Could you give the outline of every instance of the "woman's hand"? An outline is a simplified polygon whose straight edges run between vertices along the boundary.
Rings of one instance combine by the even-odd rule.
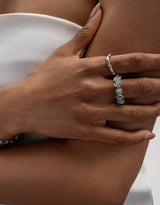
[[[81,52],[89,43],[93,38],[99,26],[101,19],[101,10],[97,10],[99,11],[93,16],[79,33],[70,41],[55,51],[47,60],[34,70],[28,78],[21,82],[15,85],[19,91],[20,90],[25,101],[19,103],[17,108],[23,115],[23,125],[22,132],[33,132],[56,138],[66,138],[96,141],[118,144],[133,144],[148,139],[155,137],[147,130],[142,130],[131,132],[105,127],[105,121],[136,122],[142,122],[149,118],[154,118],[159,115],[160,108],[159,103],[151,105],[141,106],[136,105],[134,106],[129,105],[117,106],[115,103],[115,96],[114,92],[113,81],[105,78],[111,74],[107,68],[106,61],[104,56],[91,58],[82,59],[78,58]],[[125,98],[140,98],[146,96],[148,87],[142,87],[146,84],[146,79],[139,79],[135,80],[122,80],[123,94]],[[127,72],[128,68],[130,65],[130,55],[111,57],[113,65],[119,66],[119,73]]]
[[[136,80],[137,84],[136,86],[140,91],[140,98],[136,98],[132,98],[132,92],[133,94],[132,88],[130,91],[131,93],[130,99],[127,99],[127,103],[138,104],[152,104],[158,101],[160,101],[160,90],[158,89],[160,86],[160,78],[159,80],[160,74],[160,54],[155,54],[135,53],[130,53],[132,54],[120,55],[112,56],[110,60],[113,65],[114,69],[117,74],[123,74],[121,75],[128,78],[132,78],[132,83],[134,84]]]
[[[127,92],[129,93],[130,91],[130,96],[128,96],[125,100],[126,104],[139,105],[146,105],[153,104],[159,101],[160,101],[160,79],[158,78],[160,75],[160,55],[158,54],[133,53],[125,55],[120,55],[112,56],[110,60],[116,73],[120,73],[125,78],[131,78],[133,83],[131,87]],[[129,130],[131,131],[133,130],[144,129],[146,128],[152,131],[156,118],[150,118],[146,118],[146,120],[140,123],[139,121],[132,123],[128,122],[124,124],[123,122],[109,122],[108,124],[112,127],[125,130]],[[136,97],[134,97],[134,92],[135,94],[138,90],[139,95]],[[125,87],[125,81],[126,83],[125,79],[122,84],[122,87]],[[138,118],[139,113],[135,114]]]
[[[128,79],[122,80],[123,95],[126,99],[127,104],[131,100],[135,99],[140,101],[145,99],[149,105],[139,106],[141,105],[130,105],[116,106],[113,81],[105,78],[111,74],[106,64],[105,56],[81,59],[80,60],[79,56],[92,40],[100,24],[102,15],[101,10],[97,8],[93,11],[97,14],[92,13],[92,17],[80,32],[69,42],[59,48],[43,63],[33,71],[29,77],[20,83],[9,85],[2,89],[0,94],[3,96],[3,101],[1,101],[1,139],[9,139],[21,132],[34,132],[52,137],[78,139],[118,144],[133,144],[144,140],[153,138],[154,134],[147,130],[142,130],[131,132],[105,127],[106,121],[119,122],[123,123],[130,122],[133,128],[136,123],[143,129],[146,119],[153,120],[159,115],[160,109],[159,100],[160,86],[159,79],[150,79],[146,78],[132,79]],[[113,64],[114,69],[117,74],[135,73],[137,74],[154,70],[159,72],[160,64],[160,59],[159,55],[140,54],[127,54],[111,57],[111,64]]]

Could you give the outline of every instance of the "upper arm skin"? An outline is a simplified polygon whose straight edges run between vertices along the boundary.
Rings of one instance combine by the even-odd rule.
[[[86,22],[88,18],[90,12],[97,2],[97,0],[40,0],[42,1],[36,0],[11,0],[13,1],[0,0],[0,13],[11,13],[18,12],[22,13],[24,12],[44,14],[54,16],[66,19],[70,21],[72,21],[80,25],[84,25]]]
[[[132,181],[133,175],[135,175],[134,163],[139,164],[139,157],[142,157],[142,151],[141,153],[137,147],[137,157],[133,157],[133,147],[118,148],[102,143],[90,142],[86,142],[75,140],[55,140],[51,139],[17,147],[5,148],[0,150],[0,165],[1,169],[0,182],[0,203],[5,204],[10,204],[23,205],[28,204],[33,205],[37,204],[42,205],[91,205],[122,205]],[[130,160],[134,159],[136,161],[128,166]]]
[[[160,53],[160,48],[158,43],[160,38],[160,30],[158,33],[157,29],[159,28],[159,20],[153,22],[153,19],[160,19],[160,15],[158,10],[156,7],[160,8],[160,3],[156,0],[155,1],[159,6],[153,4],[150,8],[150,13],[148,13],[148,8],[149,1],[136,1],[105,0],[100,0],[102,6],[103,14],[103,18],[99,29],[94,39],[88,49],[86,53],[86,57],[94,56],[107,55],[110,53],[114,54],[118,54],[134,52],[141,52]],[[121,199],[120,201],[124,201],[131,185],[134,181],[140,168],[144,158],[148,143],[145,142],[140,144],[132,146],[126,147],[117,147],[106,145],[106,155],[108,156],[106,160],[108,164],[108,168],[112,169],[112,173],[107,173],[107,177],[112,177],[116,175],[117,185],[121,193],[117,192],[117,193]],[[112,126],[128,130],[141,129],[145,128],[152,130],[155,121],[148,120],[144,123],[144,127],[139,127],[139,124],[127,123],[122,124],[118,122],[113,124],[112,122]],[[142,4],[142,2],[144,3],[143,7],[138,3]],[[147,25],[144,23],[147,22]]]

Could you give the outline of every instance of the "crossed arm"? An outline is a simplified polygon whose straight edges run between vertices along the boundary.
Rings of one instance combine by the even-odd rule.
[[[123,203],[130,187],[136,176],[142,163],[147,145],[147,142],[139,144],[133,146],[123,147],[93,142],[86,142],[67,140],[60,141],[58,140],[46,140],[38,143],[5,149],[0,149],[0,162],[2,169],[0,179],[2,188],[0,194],[1,203],[14,204],[60,204],[64,205],[71,204],[112,204],[119,205]],[[104,11],[104,17],[99,31],[87,52],[87,56],[99,55],[106,54],[106,49],[111,48],[113,54],[120,52],[114,43],[110,47],[101,40],[109,38],[105,36],[108,31],[108,18],[105,19],[107,5],[102,3]],[[148,121],[145,125],[151,129],[153,122]],[[123,53],[130,52],[125,48],[123,48]],[[113,126],[123,126],[119,123]],[[129,129],[126,124],[124,129]],[[142,45],[138,45],[140,50]],[[129,44],[127,48],[131,48]],[[123,47],[119,45],[121,49]]]

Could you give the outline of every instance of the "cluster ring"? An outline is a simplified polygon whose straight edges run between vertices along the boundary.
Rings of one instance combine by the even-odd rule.
[[[116,101],[118,105],[124,105],[125,103],[125,102],[124,98],[122,94],[121,81],[121,76],[120,75],[116,75],[113,80],[114,82],[114,84],[113,84],[116,89],[115,88],[116,97]]]

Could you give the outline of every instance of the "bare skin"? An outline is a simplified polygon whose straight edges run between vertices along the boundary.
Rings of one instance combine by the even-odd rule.
[[[74,151],[74,147],[78,142],[78,149],[80,152],[79,156],[83,163],[80,163],[75,166],[74,159],[75,158],[71,157],[71,164],[68,163],[69,171],[64,172],[64,164],[61,160],[67,159],[65,153],[61,158],[61,154],[57,153],[52,143],[44,142],[41,148],[40,144],[35,144],[31,146],[31,150],[37,149],[41,151],[43,146],[47,146],[45,152],[50,154],[48,150],[49,147],[53,148],[52,158],[52,162],[56,163],[57,156],[61,162],[60,166],[62,167],[63,171],[58,179],[57,185],[63,182],[67,175],[69,179],[69,172],[75,168],[74,172],[76,176],[73,181],[77,180],[77,175],[80,169],[86,169],[85,174],[88,172],[93,174],[91,175],[96,177],[95,184],[93,184],[93,177],[89,178],[92,182],[89,188],[85,182],[89,177],[86,175],[81,179],[86,187],[87,196],[83,195],[82,200],[91,204],[102,204],[106,203],[111,204],[121,204],[125,197],[127,193],[129,188],[133,181],[137,173],[142,161],[145,151],[145,146],[140,145],[129,147],[113,147],[113,146],[96,143],[96,144],[89,143],[83,144],[80,142],[67,141],[65,144],[67,150],[70,146],[70,142]],[[4,167],[4,171],[1,177],[3,178],[4,186],[7,190],[7,183],[4,182],[11,176],[6,170],[13,170],[14,167],[16,167],[16,163],[12,166],[10,162],[10,156],[7,162],[3,160],[8,153],[9,157],[12,152],[17,159],[17,164],[22,164],[22,161],[18,163],[18,156],[24,156],[23,161],[29,163],[25,170],[18,173],[19,179],[26,176],[26,171],[29,166],[33,167],[33,163],[32,160],[28,161],[27,162],[28,156],[24,154],[26,153],[25,149],[18,148],[20,153],[17,152],[17,148],[12,148],[9,150],[1,150],[2,155],[1,156],[2,167]],[[43,204],[47,203],[46,202],[43,194],[42,199],[38,194],[38,197],[32,195],[32,202],[23,201],[24,199],[28,200],[27,196],[31,196],[32,193],[24,187],[23,191],[23,195],[22,200],[12,192],[14,194],[14,198],[11,194],[9,198],[7,193],[8,202],[6,203],[13,204],[31,203],[33,204],[41,202]],[[13,179],[13,188],[16,181],[19,192],[21,188],[20,180],[14,180],[16,175],[14,175],[12,179]],[[91,194],[96,196],[96,199],[87,199],[86,197],[88,196],[89,190],[91,190]],[[35,187],[35,189],[45,193],[43,189],[44,182],[40,183],[41,187],[42,188],[38,189],[40,186]],[[91,159],[96,161],[93,163],[97,169],[93,169],[93,167],[89,163]],[[32,176],[31,182],[35,178],[34,176],[35,170],[27,176]],[[56,195],[60,197],[62,190],[60,186]],[[58,143],[57,148],[63,152],[66,149],[59,149],[63,146]],[[73,201],[79,199],[81,199],[81,195],[76,195]],[[4,187],[4,193],[2,193],[2,201],[6,202],[6,197],[3,198],[5,191]],[[85,155],[81,155],[81,151],[84,146],[85,152],[84,150]],[[56,175],[47,175],[53,177],[54,182],[57,177]],[[76,193],[82,194],[81,190],[77,188]],[[36,155],[36,160],[41,159],[39,154]],[[45,159],[44,157],[44,162],[48,162],[47,153]],[[39,180],[42,175],[44,170],[40,170],[42,171],[39,176]],[[29,183],[28,185],[28,189],[34,185]],[[91,150],[91,154],[88,156],[88,150]],[[82,204],[80,200],[75,203],[78,204]],[[49,186],[50,179],[45,185]],[[66,181],[66,184],[62,184],[62,187],[68,185]],[[73,191],[75,187],[70,186],[72,191]],[[53,204],[52,198],[49,203]],[[87,159],[87,155],[88,159],[86,163],[83,162]],[[104,181],[107,177],[107,181],[105,184]],[[136,149],[137,154],[135,157],[135,150]],[[67,193],[68,201],[70,198]],[[63,201],[61,204],[68,203]],[[96,156],[100,156],[98,160]],[[121,192],[120,193],[119,189],[124,191]],[[112,181],[108,181],[109,178]],[[102,48],[102,52],[104,52]],[[93,52],[92,50],[89,52]]]
[[[94,56],[103,55],[107,53],[117,54],[137,52],[160,53],[160,48],[157,43],[160,38],[160,32],[158,31],[158,27],[160,16],[158,10],[160,6],[160,2],[156,0],[154,4],[150,5],[150,1],[115,1],[117,0],[110,1],[100,0],[103,8],[103,18],[101,26],[94,40],[88,50],[86,56]],[[134,167],[130,173],[130,181],[134,180],[136,176],[136,172],[139,170],[141,163],[142,165],[144,155],[147,148],[147,143],[141,143],[143,144],[135,145],[133,150],[129,146],[126,152],[127,157],[131,160],[126,163],[124,159],[120,160],[121,167],[122,166],[128,167],[134,165]],[[142,127],[147,127],[152,130],[155,120],[151,120],[150,118],[144,122],[143,126],[138,123],[130,124],[131,123],[110,122],[110,125],[114,127],[128,129],[126,130],[131,130]],[[128,67],[133,67],[133,64],[137,67],[141,68],[143,55],[133,55],[130,61],[132,65]],[[128,103],[143,104],[147,103],[151,103],[155,101],[155,97],[152,97],[152,100],[148,98],[136,99],[133,100],[127,99]],[[139,74],[131,75],[131,77],[137,76],[152,77],[160,77],[160,71],[155,71],[153,72],[142,72],[139,76]],[[124,172],[124,175],[128,175],[128,171],[127,168]],[[119,66],[115,64],[114,68],[118,70]],[[137,159],[137,155],[132,154],[141,152]],[[122,152],[123,148],[119,148],[119,153]],[[148,80],[148,85],[151,85],[149,79],[145,79]],[[130,184],[126,181],[126,187]],[[143,88],[140,82],[139,87]],[[156,79],[157,83],[160,80]],[[133,160],[138,159],[136,162]]]
[[[83,140],[88,141],[96,141],[108,143],[118,144],[122,141],[123,144],[132,144],[140,142],[154,137],[148,130],[140,130],[133,132],[124,131],[105,126],[106,121],[120,121],[124,123],[129,122],[138,122],[143,124],[146,118],[154,118],[158,116],[160,111],[160,103],[156,103],[146,106],[131,105],[117,106],[114,101],[115,97],[112,79],[110,80],[105,78],[111,74],[106,69],[106,61],[104,56],[80,59],[80,52],[86,48],[93,38],[100,24],[102,13],[99,7],[95,15],[90,18],[82,30],[76,34],[72,40],[59,48],[44,62],[40,65],[23,81],[7,86],[3,90],[8,101],[14,103],[14,106],[9,113],[15,114],[19,120],[17,124],[17,131],[19,128],[19,133],[36,133],[50,137],[63,139],[66,138]],[[126,79],[122,81],[124,85],[124,98],[141,98],[139,87],[137,87],[138,81],[145,85],[145,79],[140,79],[136,81]],[[12,123],[10,121],[3,126],[2,139],[7,139],[14,134],[6,128]],[[129,61],[130,55],[116,56],[113,59],[121,64]],[[8,113],[7,111],[4,118],[4,123],[8,121]],[[130,64],[121,67],[124,72]],[[8,90],[12,90],[13,95],[9,97]],[[22,98],[27,100],[23,103],[15,103],[20,102]],[[128,91],[133,87],[133,94]],[[159,84],[156,90],[159,94]],[[86,28],[91,28],[87,33]],[[129,72],[135,72],[134,69]],[[148,93],[148,87],[145,92]],[[134,114],[135,111],[140,114]],[[17,95],[18,92],[22,94]],[[106,97],[106,91],[108,94]]]
[[[33,0],[26,0],[28,1],[20,0],[0,0],[0,13],[24,12],[46,14],[48,15],[60,17],[74,22],[78,24],[83,26],[85,24],[92,9],[96,4],[98,0],[80,0],[82,1],[76,0],[40,0],[42,1],[37,0],[31,1]]]

